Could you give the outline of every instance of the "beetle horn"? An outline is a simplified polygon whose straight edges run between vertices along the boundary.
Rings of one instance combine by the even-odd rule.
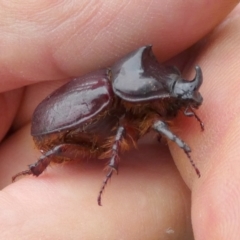
[[[195,69],[196,73],[195,78],[190,82],[194,83],[194,89],[197,90],[199,89],[203,81],[202,72],[201,68],[199,66],[195,66]]]

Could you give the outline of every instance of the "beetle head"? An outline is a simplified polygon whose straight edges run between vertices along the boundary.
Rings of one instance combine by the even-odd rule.
[[[195,77],[192,81],[188,81],[184,79],[179,75],[172,83],[169,80],[169,84],[172,85],[171,88],[171,96],[179,99],[185,102],[192,107],[197,108],[202,104],[203,99],[199,91],[198,91],[201,85],[203,80],[202,77],[202,72],[200,66],[195,66],[196,73]]]

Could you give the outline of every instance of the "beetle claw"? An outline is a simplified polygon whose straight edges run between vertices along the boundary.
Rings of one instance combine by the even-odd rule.
[[[32,173],[30,169],[28,170],[27,170],[20,172],[12,177],[12,182],[15,182],[17,178],[18,178],[25,175],[31,175]]]
[[[105,188],[107,184],[107,183],[111,177],[113,173],[114,169],[110,169],[110,170],[106,176],[105,181],[104,179],[103,184],[100,190],[97,201],[98,201],[98,205],[101,206],[102,206],[101,201],[101,197]]]

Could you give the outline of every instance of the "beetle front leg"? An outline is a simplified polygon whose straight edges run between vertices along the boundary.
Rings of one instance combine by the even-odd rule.
[[[109,170],[103,182],[103,184],[100,190],[97,201],[98,201],[98,205],[101,206],[101,197],[106,186],[114,171],[118,172],[118,160],[120,149],[121,142],[123,138],[125,131],[124,127],[123,126],[119,126],[117,130],[116,136],[111,149],[112,155],[108,165],[109,169]]]
[[[184,115],[190,117],[194,116],[196,118],[200,125],[202,131],[204,131],[204,123],[202,121],[190,106],[188,106],[184,111]],[[189,110],[190,108],[190,112]]]
[[[153,129],[155,130],[169,139],[174,142],[181,148],[182,148],[185,153],[190,161],[191,164],[195,170],[198,176],[200,177],[200,172],[196,166],[190,155],[191,150],[189,146],[181,139],[172,132],[171,131],[168,127],[168,126],[165,122],[158,120],[153,125]]]

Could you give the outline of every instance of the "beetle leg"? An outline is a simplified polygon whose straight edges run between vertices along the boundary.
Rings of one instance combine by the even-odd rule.
[[[174,142],[181,148],[182,148],[185,153],[189,159],[191,164],[195,170],[198,176],[200,177],[200,172],[196,166],[190,155],[191,150],[189,146],[182,140],[172,132],[171,131],[168,127],[166,123],[162,121],[158,120],[153,125],[153,129],[160,133],[169,139]]]
[[[13,183],[18,177],[26,175],[30,175],[39,176],[47,167],[50,163],[51,161],[56,162],[62,162],[61,160],[59,161],[55,161],[57,160],[53,158],[56,157],[73,159],[79,157],[84,157],[85,155],[89,155],[88,153],[88,149],[85,148],[77,144],[60,144],[52,149],[52,150],[47,151],[44,155],[40,157],[38,161],[34,163],[29,165],[29,169],[21,172],[17,174],[12,177],[12,178]]]
[[[189,117],[194,116],[200,124],[201,130],[204,131],[204,125],[202,121],[201,120],[189,105],[184,111],[184,115]],[[190,110],[190,111],[187,110],[191,109]]]
[[[21,176],[27,175],[31,175],[32,174],[31,170],[24,170],[26,171],[22,171],[16,174],[12,177],[12,182],[15,182],[16,179]]]
[[[123,126],[119,126],[117,130],[116,136],[111,149],[112,155],[108,165],[109,169],[109,170],[104,180],[101,188],[99,193],[97,201],[98,201],[98,205],[101,206],[101,197],[106,186],[114,171],[118,172],[118,154],[120,150],[121,141],[122,141],[125,130]]]
[[[45,156],[40,157],[38,161],[36,163],[28,165],[29,169],[24,171],[20,172],[12,177],[12,182],[14,182],[18,177],[26,175],[31,175],[31,174],[35,176],[39,176],[46,168],[49,164],[51,160],[47,155],[43,155]],[[51,151],[53,151],[52,149]]]

